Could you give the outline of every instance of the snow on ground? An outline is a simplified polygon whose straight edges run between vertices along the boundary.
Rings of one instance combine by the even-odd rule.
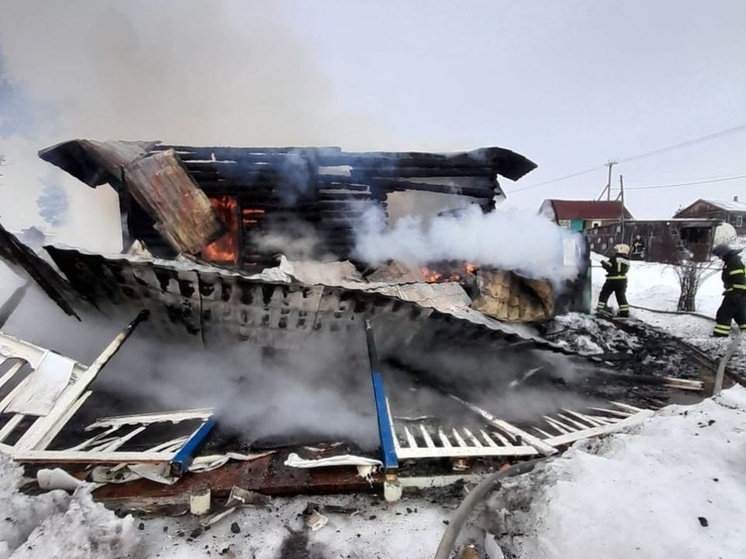
[[[493,530],[510,559],[672,559],[734,559],[746,557],[746,468],[746,390],[736,386],[693,407],[666,407],[638,429],[579,444],[534,473],[504,483],[459,541],[483,545],[483,527]],[[355,559],[408,557],[432,558],[458,499],[407,495],[397,504],[387,504],[369,495],[313,498],[314,502],[356,507],[360,512],[354,516],[328,514],[328,524],[315,533],[305,527],[302,514],[307,498],[275,499],[269,509],[242,509],[205,531],[189,513],[177,518],[122,518],[92,502],[88,493],[80,490],[72,496],[60,491],[30,497],[17,491],[21,473],[0,456],[0,558],[28,559],[108,557],[183,559],[214,557],[288,559],[347,557]],[[628,294],[631,304],[669,311],[675,310],[679,290],[674,271],[664,265],[634,262],[630,275]],[[682,337],[717,356],[726,343],[709,339],[713,321],[687,315],[668,315],[633,309],[633,316]],[[720,302],[722,288],[718,274],[705,282],[697,298],[698,311],[713,316]],[[603,281],[603,270],[594,268],[594,304]],[[590,339],[576,341],[590,353],[604,351]],[[611,343],[614,336],[627,336],[621,331],[605,329]],[[567,319],[589,322],[590,318],[575,314]]]
[[[36,496],[29,496],[16,491],[22,482],[21,469],[13,465],[6,456],[0,454],[0,559],[22,559],[61,558],[92,559],[102,557],[129,557],[138,545],[132,517],[121,519],[102,505],[94,502],[86,488],[80,488],[72,497],[62,490],[52,491]]]
[[[506,557],[553,559],[578,558],[628,559],[632,557],[643,559],[734,559],[746,557],[746,527],[743,520],[746,507],[746,389],[735,387],[695,406],[669,406],[634,431],[578,444],[559,458],[548,463],[542,471],[504,483],[502,490],[490,499],[480,521],[498,536]]]
[[[705,280],[697,292],[696,303],[697,314],[708,316],[712,319],[686,314],[668,314],[633,308],[631,313],[633,317],[659,328],[674,336],[684,339],[717,359],[725,353],[729,341],[711,337],[715,314],[722,301],[723,286],[719,271]],[[662,264],[633,261],[628,276],[627,296],[630,305],[675,313],[680,292],[678,279],[672,266]],[[593,253],[593,306],[597,303],[600,290],[604,282],[605,274],[600,265],[601,256]],[[739,346],[730,363],[732,368],[746,373],[746,337]],[[610,301],[616,308],[617,304],[613,295]]]

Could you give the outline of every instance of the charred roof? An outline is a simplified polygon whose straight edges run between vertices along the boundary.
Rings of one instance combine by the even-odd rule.
[[[272,148],[196,147],[147,142],[73,140],[39,151],[39,156],[93,187],[109,182],[120,194],[120,206],[127,222],[126,241],[142,240],[158,256],[169,257],[179,253],[199,255],[209,261],[243,267],[265,260],[271,255],[258,247],[260,237],[279,231],[301,237],[312,227],[314,237],[319,237],[323,252],[344,259],[352,256],[354,223],[371,203],[386,208],[391,192],[416,191],[464,196],[487,212],[494,208],[496,199],[503,196],[497,175],[517,180],[536,167],[532,161],[510,150],[492,147],[457,153],[390,152],[344,152],[338,147],[278,147]]]

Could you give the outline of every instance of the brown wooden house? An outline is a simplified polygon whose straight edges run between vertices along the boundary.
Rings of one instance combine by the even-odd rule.
[[[603,254],[612,252],[614,244],[623,243],[631,245],[638,234],[645,249],[640,260],[672,264],[678,264],[683,258],[699,262],[710,261],[715,230],[723,222],[718,219],[670,219],[668,220],[637,220],[592,228],[586,232],[590,248],[594,252]]]
[[[552,220],[560,226],[577,231],[581,231],[622,221],[633,219],[632,215],[623,205],[621,201],[583,200],[565,200],[547,199],[542,204],[539,210],[540,214]]]
[[[726,223],[730,224],[735,228],[738,236],[746,236],[746,203],[739,201],[738,196],[734,196],[733,201],[708,200],[700,199],[683,209],[675,213],[674,218],[696,218],[719,219]]]

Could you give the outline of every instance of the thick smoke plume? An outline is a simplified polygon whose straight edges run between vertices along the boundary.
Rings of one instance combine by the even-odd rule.
[[[328,440],[346,440],[367,448],[376,448],[377,430],[363,328],[348,335],[337,333],[332,336],[319,333],[297,343],[292,350],[269,350],[248,342],[203,348],[193,335],[177,335],[164,339],[160,324],[151,319],[141,324],[93,383],[94,396],[82,411],[90,419],[109,415],[215,407],[222,429],[238,433],[245,443],[267,438],[284,439],[301,436],[307,441]],[[136,312],[131,309],[116,317],[85,313],[83,323],[68,317],[34,286],[4,327],[5,331],[88,364],[92,362]]]
[[[516,271],[528,277],[547,279],[558,282],[575,279],[580,268],[582,237],[578,234],[562,228],[541,217],[517,211],[495,211],[484,214],[479,207],[472,205],[458,211],[434,216],[428,219],[418,218],[401,218],[389,229],[383,211],[377,206],[368,207],[356,226],[356,256],[365,262],[376,265],[392,259],[423,266],[435,262],[453,260]]]

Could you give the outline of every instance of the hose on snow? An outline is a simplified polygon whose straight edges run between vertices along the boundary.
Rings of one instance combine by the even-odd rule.
[[[449,559],[457,538],[468,518],[478,504],[494,489],[499,481],[505,478],[524,474],[530,472],[538,464],[548,459],[546,457],[519,463],[505,470],[492,474],[479,483],[464,499],[456,510],[438,546],[434,559]]]

